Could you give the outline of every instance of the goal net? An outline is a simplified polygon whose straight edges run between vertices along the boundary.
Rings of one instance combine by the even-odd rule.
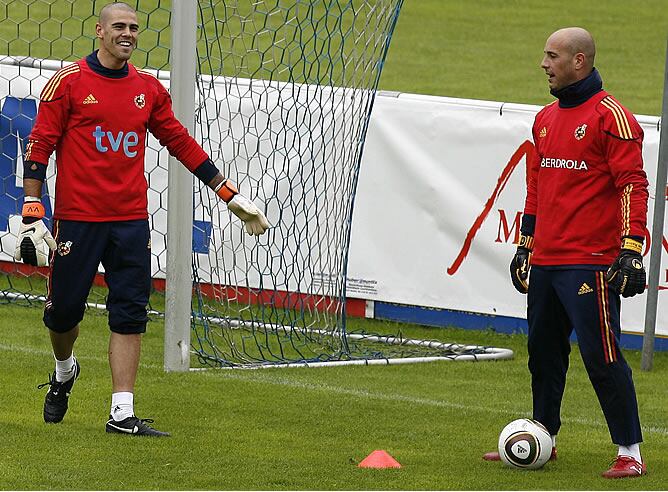
[[[364,142],[377,87],[402,0],[262,1],[229,1],[200,3],[200,27],[197,125],[211,156],[253,201],[263,207],[272,228],[258,239],[246,236],[241,225],[205,187],[199,186],[195,197],[195,232],[201,236],[202,254],[193,254],[194,299],[192,320],[194,347],[200,363],[217,366],[332,363],[409,360],[421,357],[498,357],[497,351],[476,347],[423,342],[369,334],[368,325],[355,329],[346,316],[346,270],[356,188]]]
[[[243,193],[265,212],[272,227],[261,237],[247,236],[241,223],[210,190],[193,179],[192,278],[191,349],[199,366],[250,367],[331,364],[365,364],[445,359],[458,360],[510,357],[512,352],[501,349],[405,339],[401,334],[376,334],[372,323],[346,318],[346,272],[357,179],[374,96],[403,0],[198,0],[197,22],[195,135],[225,176],[231,178]],[[20,213],[20,149],[30,129],[39,92],[54,70],[95,50],[93,34],[97,12],[107,1],[17,1],[0,10],[0,28],[9,56],[1,60],[0,93],[3,99],[1,164],[3,188],[0,193],[0,231],[2,242],[0,300],[39,302],[46,273],[11,261]],[[146,161],[153,257],[152,270],[156,291],[163,291],[167,257],[167,152],[150,138]],[[142,32],[133,64],[151,70],[169,86],[170,3],[158,0],[128,2],[137,9]],[[106,292],[102,284],[91,293],[90,304],[103,307]],[[163,312],[164,298],[152,296],[152,308],[158,316]],[[55,179],[52,164],[45,191],[50,195]]]

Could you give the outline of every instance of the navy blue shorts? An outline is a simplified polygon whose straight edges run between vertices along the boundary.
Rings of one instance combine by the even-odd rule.
[[[109,289],[106,306],[109,313],[109,324],[111,331],[124,334],[142,333],[146,331],[147,313],[151,284],[151,267],[150,234],[148,220],[140,220],[109,222],[88,222],[55,220],[52,233],[59,247],[51,256],[47,298],[43,319],[46,326],[56,332],[63,333],[72,329],[83,319],[86,300],[101,262],[105,270],[104,277]]]

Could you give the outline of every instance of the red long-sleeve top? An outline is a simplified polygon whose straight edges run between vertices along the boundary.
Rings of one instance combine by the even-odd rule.
[[[155,77],[128,64],[127,76],[112,78],[96,72],[83,59],[58,71],[49,81],[41,93],[39,111],[25,152],[24,159],[47,165],[51,154],[55,149],[57,170],[54,218],[61,219],[97,222],[142,219],[147,217],[147,181],[144,174],[144,159],[147,131],[151,132],[167,150],[192,172],[209,157],[173,114],[170,95]]]
[[[642,150],[643,131],[632,114],[605,91],[600,91],[585,102],[573,108],[563,108],[556,102],[545,107],[537,114],[532,130],[536,151],[529,163],[527,191],[524,213],[536,215],[535,240],[532,265],[609,265],[618,255],[622,236],[644,236],[647,216],[648,181],[643,169]]]

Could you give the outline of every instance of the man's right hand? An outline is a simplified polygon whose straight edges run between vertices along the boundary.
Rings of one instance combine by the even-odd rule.
[[[47,266],[48,262],[49,250],[55,250],[57,245],[51,234],[42,220],[44,216],[44,208],[39,198],[33,197],[25,197],[23,209],[23,219],[20,227],[15,250],[14,255],[15,260],[19,261],[23,260],[24,263],[35,266]]]
[[[510,264],[510,273],[512,282],[517,291],[525,295],[528,291],[528,279],[530,267],[530,261],[534,240],[533,236],[520,235],[520,237],[517,250]]]

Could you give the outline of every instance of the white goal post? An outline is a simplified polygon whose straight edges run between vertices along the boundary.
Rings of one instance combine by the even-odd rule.
[[[168,168],[167,250],[165,297],[164,369],[168,371],[187,371],[190,367],[190,338],[191,326],[190,321],[192,296],[191,271],[193,208],[193,196],[192,175],[174,157],[170,156]],[[196,3],[188,1],[175,1],[172,5],[172,31],[170,57],[171,66],[170,79],[170,91],[175,115],[189,131],[192,136],[195,132],[196,56],[196,38],[197,20]]]

